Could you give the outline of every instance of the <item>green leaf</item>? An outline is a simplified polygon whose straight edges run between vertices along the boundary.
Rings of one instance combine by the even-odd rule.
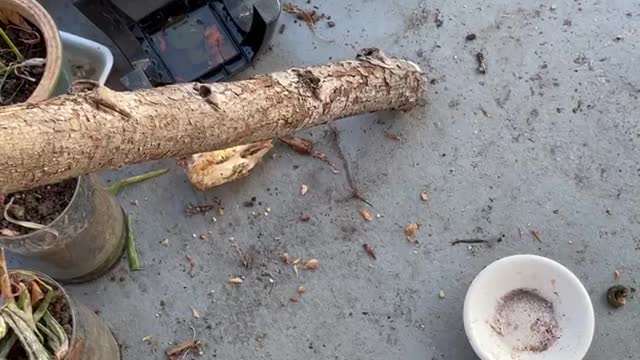
[[[51,360],[51,356],[39,340],[35,331],[31,329],[25,320],[21,310],[14,304],[9,304],[0,311],[0,316],[2,316],[11,329],[15,332],[30,360]]]

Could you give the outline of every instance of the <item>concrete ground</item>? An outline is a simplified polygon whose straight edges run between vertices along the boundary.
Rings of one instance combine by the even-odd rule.
[[[162,359],[168,345],[192,337],[191,326],[204,345],[204,359],[476,359],[463,330],[462,307],[467,286],[482,268],[498,258],[519,253],[542,254],[563,263],[580,278],[591,295],[596,314],[596,333],[587,359],[637,359],[640,345],[636,340],[640,306],[636,298],[620,310],[610,310],[603,296],[614,282],[614,271],[621,271],[621,283],[637,288],[640,244],[640,128],[638,124],[640,88],[640,3],[627,0],[587,0],[544,2],[502,0],[482,1],[353,0],[293,1],[304,8],[317,7],[337,24],[331,29],[323,19],[316,29],[326,42],[285,13],[279,21],[287,27],[244,76],[353,57],[358,48],[376,46],[392,55],[413,59],[425,69],[429,78],[426,107],[407,113],[380,113],[337,121],[337,139],[327,126],[302,132],[342,170],[336,175],[322,162],[296,154],[282,144],[247,178],[206,193],[195,191],[172,160],[124,168],[106,177],[117,178],[164,166],[171,167],[170,175],[127,189],[119,197],[134,220],[143,271],[130,273],[124,260],[109,274],[94,282],[69,287],[71,293],[109,323],[122,346],[124,359]],[[61,29],[109,44],[108,40],[76,12],[69,1],[45,0]],[[278,260],[285,251],[292,257],[318,258],[321,268],[296,274]],[[364,204],[349,198],[351,190],[344,173],[348,166],[356,188],[372,205],[373,221],[366,223],[357,212]],[[213,204],[219,201],[225,212],[187,217],[186,205]],[[402,227],[413,222],[421,224],[416,245],[406,241]],[[503,239],[490,245],[449,245],[453,239]],[[476,52],[486,54],[487,74],[476,72]],[[255,259],[250,269],[242,266],[236,247]],[[289,302],[299,286],[307,288],[299,303]],[[375,247],[377,261],[365,255],[363,242]],[[240,286],[230,286],[224,281],[235,276],[246,277]],[[399,134],[401,141],[389,140],[384,132]],[[301,183],[310,187],[305,197],[300,195]],[[464,41],[469,32],[478,35],[476,41]],[[312,217],[307,223],[298,220],[303,212]],[[427,202],[419,200],[422,190],[430,194]],[[255,207],[242,205],[255,196]],[[119,60],[115,73],[125,71]],[[538,230],[542,243],[530,234]],[[190,274],[189,256],[195,264]]]

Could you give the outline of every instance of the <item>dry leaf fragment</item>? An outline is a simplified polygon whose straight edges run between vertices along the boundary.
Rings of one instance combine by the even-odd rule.
[[[406,226],[405,229],[406,238],[411,242],[415,242],[416,240],[417,231],[419,227],[419,225],[415,223],[413,223]]]
[[[319,261],[316,259],[310,259],[312,260],[308,260],[305,264],[305,269],[310,270],[315,270],[319,268]]]
[[[429,194],[425,191],[424,191],[420,193],[420,197],[422,201],[427,201],[429,198]]]
[[[328,164],[331,168],[332,172],[339,173],[334,164],[328,159],[326,155],[317,151],[313,150],[313,142],[310,140],[289,135],[289,136],[280,137],[280,140],[284,142],[292,148],[293,150],[302,155],[309,155],[322,161]]]
[[[313,142],[310,140],[289,135],[288,136],[280,137],[280,140],[284,142],[288,145],[295,151],[300,154],[305,155],[312,155],[313,151]]]
[[[227,283],[235,285],[240,284],[244,281],[241,278],[237,277],[233,278],[231,278],[227,280]]]
[[[191,307],[192,314],[195,319],[199,319],[200,317],[200,315],[198,311],[193,307]]]
[[[362,245],[364,246],[363,247],[366,252],[369,256],[375,260],[376,260],[376,255],[374,250],[373,247],[366,243]]]
[[[535,239],[539,241],[539,242],[543,242],[540,236],[540,234],[539,230],[535,229],[533,229],[532,228],[531,233]]]
[[[621,272],[619,270],[615,270],[617,271],[614,271],[614,280],[617,281],[621,278]]]
[[[26,21],[18,12],[7,9],[0,9],[0,21],[6,24],[12,24],[16,25],[21,28],[28,31],[32,31],[33,29]]]
[[[300,294],[301,294],[305,293],[306,289],[302,286],[301,286],[297,289],[297,293]]]
[[[166,354],[169,360],[174,360],[185,359],[186,355],[193,352],[199,355],[203,355],[202,347],[201,343],[195,339],[193,340],[188,340],[173,346],[166,350]]]
[[[298,303],[300,302],[300,298],[298,297],[293,296],[289,298],[290,302],[294,303]]]
[[[0,235],[3,236],[16,236],[20,234],[18,232],[7,228],[2,228],[4,229],[0,229]]]
[[[32,306],[36,304],[42,299],[44,298],[44,294],[40,288],[36,281],[32,281],[31,284],[31,295],[30,295]]]
[[[369,210],[366,208],[361,208],[359,211],[364,220],[365,220],[368,222],[372,221],[373,217]]]
[[[384,134],[386,138],[396,141],[401,141],[401,137],[399,135],[389,132],[385,132]]]
[[[301,195],[304,196],[307,192],[309,188],[308,187],[306,184],[302,184],[300,190]]]

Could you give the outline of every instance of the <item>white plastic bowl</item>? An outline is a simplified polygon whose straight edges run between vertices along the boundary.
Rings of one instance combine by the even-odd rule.
[[[594,311],[589,295],[579,279],[570,271],[560,264],[547,258],[533,255],[515,255],[495,261],[479,273],[472,283],[467,293],[464,304],[464,325],[467,336],[476,354],[483,360],[579,360],[584,358],[592,341],[594,330]],[[496,315],[499,304],[503,302],[504,296],[518,289],[527,289],[543,298],[552,304],[557,322],[557,340],[545,350],[529,351],[514,346],[512,336],[502,335],[496,330]],[[536,311],[520,311],[513,316],[527,316],[526,321],[527,325],[532,317],[528,315]],[[511,327],[513,333],[522,334],[522,327]],[[523,310],[519,303],[517,309]],[[523,323],[519,320],[512,323]]]
[[[69,82],[72,82],[79,79],[96,80],[99,84],[104,85],[112,68],[114,60],[112,54],[108,48],[94,41],[72,34],[66,32],[60,31],[60,35],[63,48],[63,66]],[[66,88],[62,91],[66,92]]]

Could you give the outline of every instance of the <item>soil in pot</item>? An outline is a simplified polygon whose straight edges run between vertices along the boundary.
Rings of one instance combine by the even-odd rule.
[[[32,95],[39,83],[44,72],[46,53],[46,47],[44,39],[39,29],[16,13],[9,14],[0,7],[0,19],[10,18],[14,21],[0,22],[0,69],[0,106],[15,104],[25,102]]]
[[[58,183],[44,186],[37,188],[5,195],[4,200],[0,202],[0,210],[3,215],[0,221],[0,235],[9,236],[13,236],[24,235],[37,230],[36,228],[22,225],[13,220],[44,225],[48,225],[53,221],[66,209],[73,197],[77,184],[77,179],[69,179]],[[5,210],[8,216],[4,216]]]

